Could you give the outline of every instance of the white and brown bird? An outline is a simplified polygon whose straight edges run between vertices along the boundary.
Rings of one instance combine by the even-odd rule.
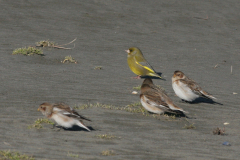
[[[89,131],[91,130],[83,124],[82,120],[84,120],[91,121],[91,120],[83,116],[78,113],[73,109],[67,105],[62,103],[57,104],[43,103],[39,106],[38,111],[41,111],[43,115],[44,115],[48,118],[54,120],[58,125],[63,127],[66,128],[70,128],[74,126],[75,125],[77,125]]]
[[[150,78],[146,78],[143,82],[141,88],[140,100],[142,105],[147,111],[158,114],[163,114],[164,112],[168,112],[178,114],[188,113],[181,108],[175,105],[173,102],[162,89],[154,85],[152,80]]]
[[[205,91],[194,81],[186,76],[183,72],[179,71],[175,71],[172,78],[172,86],[174,91],[177,96],[183,100],[190,102],[191,102],[200,97],[200,96],[203,97],[211,99],[217,99]]]

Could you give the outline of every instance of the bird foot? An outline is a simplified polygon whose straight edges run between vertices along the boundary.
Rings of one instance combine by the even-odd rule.
[[[139,75],[135,77],[132,77],[132,79],[141,79],[140,75]]]
[[[54,123],[51,129],[54,129],[56,126]]]
[[[181,100],[180,102],[184,103],[188,103],[188,104],[192,102],[190,102],[182,99]]]
[[[60,126],[55,124],[53,124],[53,127],[51,129],[59,128],[56,130],[59,131],[62,129],[64,129]]]
[[[60,127],[56,130],[59,131],[63,129],[64,128]]]

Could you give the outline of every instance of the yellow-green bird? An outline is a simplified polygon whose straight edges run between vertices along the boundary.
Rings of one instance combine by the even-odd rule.
[[[131,70],[138,76],[134,78],[140,78],[140,76],[152,76],[157,77],[163,79],[163,78],[158,75],[154,70],[151,65],[147,62],[142,53],[141,50],[135,47],[132,47],[127,50],[125,50],[128,54],[128,59],[127,57],[128,64]]]

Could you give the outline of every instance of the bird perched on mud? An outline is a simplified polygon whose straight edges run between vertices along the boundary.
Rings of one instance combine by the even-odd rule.
[[[83,124],[82,120],[86,120],[91,121],[91,120],[77,113],[75,110],[68,106],[62,103],[57,104],[43,103],[39,106],[38,111],[41,111],[43,115],[45,115],[47,118],[52,119],[60,126],[64,127],[65,128],[70,128],[74,126],[75,125],[77,125],[89,131],[91,130]]]
[[[173,102],[162,89],[154,85],[152,80],[150,78],[146,78],[143,82],[141,88],[140,101],[144,108],[150,112],[159,114],[163,114],[164,112],[168,112],[177,114],[181,114],[188,113],[185,111],[181,108],[175,105]]]
[[[186,76],[183,72],[179,71],[175,71],[172,78],[172,86],[174,91],[177,96],[183,100],[190,102],[194,101],[196,99],[201,96],[206,98],[213,99],[217,99],[202,89],[197,83]]]
[[[128,63],[128,64],[131,70],[137,75],[139,75],[135,78],[140,78],[140,76],[152,76],[157,77],[161,79],[164,79],[158,75],[151,66],[146,60],[143,55],[140,49],[136,48],[137,47],[132,47],[125,51],[128,53],[127,59]]]

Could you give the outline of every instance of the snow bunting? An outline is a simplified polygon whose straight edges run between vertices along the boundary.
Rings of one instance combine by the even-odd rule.
[[[217,99],[211,95],[203,90],[202,89],[197,83],[186,76],[183,72],[179,71],[175,71],[172,78],[172,85],[173,89],[177,96],[183,100],[190,102],[194,101],[196,99],[201,96],[206,98],[213,99]]]
[[[162,89],[154,85],[151,79],[148,78],[143,81],[141,88],[140,101],[144,108],[150,112],[159,114],[163,114],[165,112],[175,113],[179,114],[186,113],[183,109],[176,106],[173,102]]]
[[[86,120],[91,121],[91,120],[77,113],[75,110],[68,106],[62,103],[56,104],[44,103],[39,106],[38,111],[41,111],[43,115],[44,115],[48,118],[52,119],[59,125],[65,128],[70,128],[75,125],[77,125],[85,129],[89,131],[91,130],[83,124],[82,120]]]

